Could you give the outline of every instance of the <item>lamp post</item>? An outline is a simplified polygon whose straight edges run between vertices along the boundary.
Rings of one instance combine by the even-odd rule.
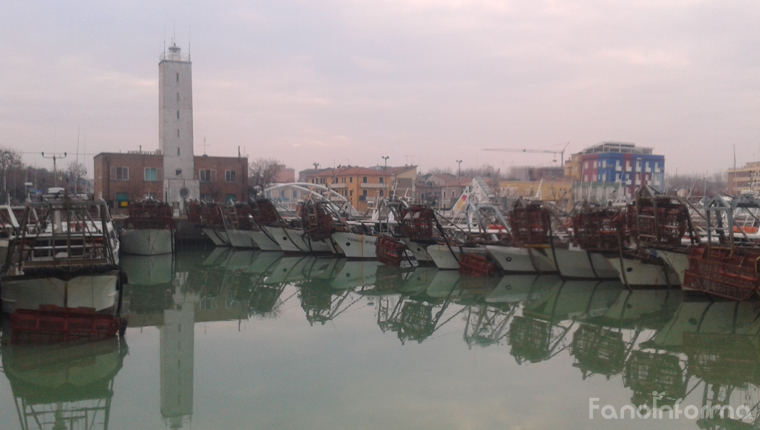
[[[462,160],[456,160],[456,161],[458,164],[458,173],[457,178],[458,176],[458,182],[461,189],[461,166]]]
[[[315,184],[317,183],[317,179],[316,176],[318,173],[318,167],[320,164],[316,162],[313,163],[315,170],[315,176],[313,182]]]

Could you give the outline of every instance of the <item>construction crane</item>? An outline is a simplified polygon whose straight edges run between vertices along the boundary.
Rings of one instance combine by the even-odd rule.
[[[569,144],[569,142],[560,150],[551,150],[529,149],[507,148],[483,148],[484,151],[509,152],[535,153],[543,153],[560,154],[561,158],[561,166],[564,170],[564,154],[566,149]]]

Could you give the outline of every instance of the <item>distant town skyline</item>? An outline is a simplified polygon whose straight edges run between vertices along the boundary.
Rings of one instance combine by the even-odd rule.
[[[565,156],[604,141],[625,141],[648,147],[665,156],[668,173],[712,173],[732,168],[734,144],[738,165],[760,159],[760,91],[758,51],[760,4],[749,2],[713,2],[694,0],[641,1],[630,4],[608,1],[443,1],[415,0],[382,2],[337,0],[330,2],[228,2],[212,6],[167,2],[45,4],[9,3],[2,8],[0,87],[0,145],[23,152],[26,164],[51,168],[53,163],[37,154],[67,152],[66,165],[77,156],[77,139],[91,175],[93,153],[158,149],[158,61],[165,47],[173,40],[193,57],[195,154],[237,156],[238,148],[251,158],[274,158],[299,171],[313,165],[383,165],[419,164],[421,172],[433,168],[472,168],[488,164],[503,171],[518,165],[559,165],[551,155],[483,152],[482,148],[499,147],[559,150],[569,142]]]

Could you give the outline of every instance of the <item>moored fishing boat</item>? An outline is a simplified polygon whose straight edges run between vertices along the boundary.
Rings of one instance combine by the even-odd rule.
[[[116,311],[119,303],[122,280],[116,257],[118,240],[111,224],[111,220],[105,201],[83,201],[65,198],[28,204],[15,239],[11,241],[5,271],[3,275],[2,304],[3,312],[11,313],[18,309],[36,310],[42,305],[53,305],[63,308],[87,307],[100,311]]]
[[[236,202],[221,209],[222,213],[225,218],[224,226],[228,241],[233,248],[240,249],[253,249],[257,247],[253,238],[254,226],[251,216],[251,211],[250,206],[246,203]]]
[[[618,213],[613,210],[584,207],[576,216],[565,215],[561,217],[545,201],[518,201],[510,214],[510,220],[515,242],[530,251],[531,262],[539,271],[547,271],[547,266],[559,273],[565,279],[617,279],[617,272],[604,257],[603,251],[607,251],[607,247],[600,247],[599,241],[606,245],[605,239],[611,235],[617,246],[617,231],[614,222],[608,221]],[[523,249],[523,261],[525,253]]]
[[[171,208],[168,204],[151,199],[131,203],[128,208],[129,215],[125,222],[120,236],[121,240],[121,251],[127,254],[138,255],[155,255],[172,253],[174,248],[174,235],[176,230]]]

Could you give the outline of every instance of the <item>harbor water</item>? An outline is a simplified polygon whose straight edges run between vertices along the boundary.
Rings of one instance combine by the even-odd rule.
[[[175,255],[143,257],[123,256],[120,263],[129,278],[122,309],[130,324],[124,338],[93,342],[45,345],[12,344],[4,323],[0,381],[0,429],[311,429],[651,429],[754,428],[760,421],[760,309],[756,304],[714,301],[676,289],[648,288],[629,290],[617,281],[564,280],[557,275],[516,275],[482,278],[426,267],[399,268],[363,261],[215,248],[181,251]]]

